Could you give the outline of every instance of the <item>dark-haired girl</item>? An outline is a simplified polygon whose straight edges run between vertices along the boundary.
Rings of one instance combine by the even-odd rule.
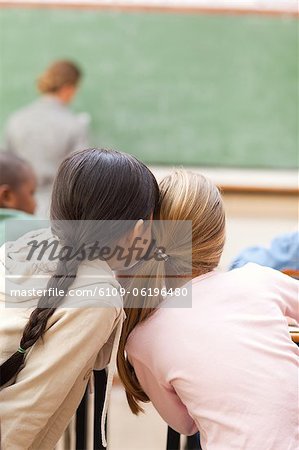
[[[0,401],[1,450],[48,450],[53,449],[73,415],[85,391],[93,370],[105,367],[110,360],[110,367],[114,368],[117,348],[123,319],[122,301],[119,291],[119,285],[113,275],[113,270],[123,268],[126,261],[114,252],[110,259],[97,257],[96,248],[129,248],[137,236],[149,236],[150,230],[149,220],[152,216],[158,196],[158,187],[154,177],[148,168],[131,156],[114,151],[90,149],[70,155],[60,166],[53,188],[51,208],[51,234],[48,229],[32,232],[15,242],[6,244],[5,257],[1,254],[1,268],[3,275],[0,290],[0,371],[1,380]],[[112,381],[113,369],[108,375],[108,388]],[[102,421],[103,429],[107,404],[106,399]],[[38,289],[44,292],[37,298]]]

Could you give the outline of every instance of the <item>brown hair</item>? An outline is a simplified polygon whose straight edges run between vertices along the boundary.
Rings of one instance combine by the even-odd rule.
[[[177,286],[178,279],[165,277],[166,273],[172,272],[177,269],[178,274],[186,273],[191,270],[188,266],[188,255],[190,248],[173,239],[174,234],[172,228],[175,229],[177,221],[192,221],[192,276],[197,276],[213,270],[219,263],[225,240],[225,216],[223,204],[219,190],[211,181],[201,175],[181,170],[177,170],[160,182],[160,200],[157,218],[161,221],[172,221],[173,225],[165,222],[165,229],[163,225],[152,229],[157,230],[154,236],[158,247],[162,245],[166,250],[167,258],[159,261],[153,258],[140,264],[135,269],[136,277],[131,281],[132,287],[126,291],[132,292],[132,288],[138,286],[138,292],[145,287],[147,293],[149,287],[154,287],[170,289]],[[142,409],[139,402],[146,402],[150,400],[142,389],[135,374],[134,370],[127,358],[125,347],[130,334],[136,326],[147,319],[154,313],[162,299],[161,297],[145,297],[138,299],[128,296],[125,298],[126,306],[125,310],[127,317],[123,327],[118,354],[118,369],[120,377],[125,387],[128,403],[132,412],[137,415]],[[142,301],[146,308],[135,307],[136,301]],[[147,278],[142,278],[145,273]]]
[[[5,184],[9,186],[13,189],[18,189],[21,184],[28,179],[29,174],[30,174],[29,170],[33,170],[32,169],[28,161],[25,160],[17,155],[13,153],[8,152],[0,151],[0,186]]]
[[[82,75],[80,68],[74,63],[70,61],[66,60],[61,60],[55,62],[48,67],[42,75],[38,78],[37,82],[37,86],[39,91],[44,94],[49,93],[55,93],[59,91],[63,86],[68,85],[76,86],[78,83]]]
[[[93,148],[74,153],[67,157],[61,164],[55,179],[52,193],[51,210],[52,229],[63,245],[70,246],[75,253],[85,243],[94,236],[85,223],[106,220],[115,222],[112,232],[108,230],[108,237],[103,231],[101,238],[104,242],[112,234],[114,239],[118,239],[123,233],[122,221],[128,221],[128,227],[133,227],[135,221],[142,219],[147,220],[151,217],[158,199],[159,190],[155,177],[145,165],[132,156],[111,150]],[[32,312],[23,332],[20,342],[20,347],[23,352],[17,351],[0,366],[0,386],[4,385],[17,375],[25,360],[25,353],[42,337],[46,330],[48,320],[63,301],[63,297],[47,293],[62,290],[65,296],[75,277],[82,259],[76,257],[69,261],[59,258],[55,274],[50,279],[47,285],[46,294],[40,297],[36,309]],[[67,221],[76,221],[70,232],[69,227],[60,226]]]

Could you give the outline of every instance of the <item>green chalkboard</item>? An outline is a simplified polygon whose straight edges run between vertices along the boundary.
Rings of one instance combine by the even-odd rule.
[[[88,111],[92,117],[92,144],[118,148],[136,155],[148,163],[248,167],[266,167],[289,168],[296,166],[297,102],[296,79],[297,75],[296,18],[245,16],[239,17],[198,15],[171,13],[140,13],[74,10],[2,9],[0,13],[1,65],[1,88],[0,133],[9,114],[33,99],[36,95],[34,80],[49,62],[58,58],[72,58],[82,65],[85,75],[80,92],[73,106],[75,110]]]

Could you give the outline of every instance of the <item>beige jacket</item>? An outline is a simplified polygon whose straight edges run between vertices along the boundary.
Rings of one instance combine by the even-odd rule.
[[[116,290],[120,288],[107,264],[101,261],[81,263],[77,276],[71,288],[73,296],[67,295],[48,322],[47,329],[43,339],[38,341],[28,352],[25,365],[13,382],[8,383],[0,392],[1,450],[52,450],[70,421],[84,393],[92,374],[92,369],[103,369],[110,361],[106,397],[102,423],[103,430],[109,394],[115,369],[116,354],[124,315],[122,308],[122,299]],[[13,243],[8,243],[0,249],[1,280],[0,291],[0,363],[4,362],[18,348],[21,335],[28,318],[38,299],[26,294],[31,287],[41,288],[45,286],[55,267],[49,263],[24,260],[27,254],[26,243],[39,234],[44,238],[52,239],[48,229],[29,233]],[[94,295],[100,288],[104,288],[110,294],[113,287],[113,295]],[[10,296],[12,289],[23,289],[19,296]]]

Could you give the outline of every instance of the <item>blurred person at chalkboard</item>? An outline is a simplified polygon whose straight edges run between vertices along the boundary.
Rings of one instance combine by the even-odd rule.
[[[38,176],[39,185],[50,185],[57,168],[66,155],[76,150],[88,147],[88,132],[89,118],[87,113],[75,114],[69,109],[69,105],[73,99],[78,89],[81,76],[81,71],[77,65],[70,61],[60,60],[50,65],[38,79],[37,86],[41,96],[31,104],[14,113],[9,119],[5,131],[5,150],[15,153],[29,160]]]

